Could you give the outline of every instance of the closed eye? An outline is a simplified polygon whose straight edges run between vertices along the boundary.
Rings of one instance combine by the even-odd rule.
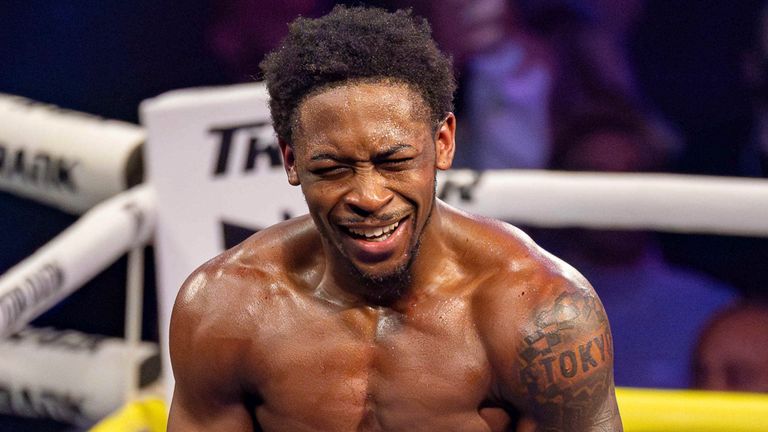
[[[318,176],[325,177],[340,175],[346,173],[349,169],[349,167],[341,165],[334,165],[332,166],[327,166],[310,169],[311,173]]]
[[[394,169],[392,170],[404,169],[408,167],[413,158],[399,158],[397,159],[388,159],[383,161],[379,163],[379,167],[380,166],[386,169]]]

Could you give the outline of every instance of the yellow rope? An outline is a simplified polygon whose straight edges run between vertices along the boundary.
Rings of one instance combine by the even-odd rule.
[[[629,388],[617,388],[617,398],[625,432],[768,432],[768,395],[747,393],[709,392],[686,390],[660,390]]]
[[[764,394],[708,392],[685,390],[660,390],[629,388],[617,388],[617,398],[624,426],[626,432],[768,432],[768,395]],[[92,428],[90,432],[162,432],[166,430],[167,422],[167,406],[161,398],[145,398],[130,403]]]
[[[130,402],[116,412],[100,422],[89,431],[91,432],[165,432],[167,427],[167,421],[168,411],[165,403],[161,398],[153,397],[141,399]]]

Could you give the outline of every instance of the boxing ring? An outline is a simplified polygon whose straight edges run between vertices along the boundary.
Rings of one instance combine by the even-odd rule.
[[[306,211],[300,192],[286,183],[266,108],[266,92],[259,83],[220,88],[177,90],[141,104],[142,127],[107,121],[0,94],[0,142],[7,143],[4,160],[31,160],[36,173],[53,171],[54,161],[78,160],[66,174],[81,181],[78,188],[47,188],[44,182],[29,182],[26,167],[18,175],[0,176],[0,189],[82,215],[79,221],[0,277],[0,336],[35,334],[28,324],[124,254],[129,254],[125,339],[111,341],[112,353],[97,360],[101,371],[112,370],[108,386],[82,393],[85,419],[73,419],[84,425],[116,412],[94,427],[93,431],[165,430],[166,400],[172,385],[166,347],[160,347],[166,372],[162,384],[148,391],[137,388],[138,368],[158,348],[140,341],[143,247],[153,241],[156,248],[161,340],[167,342],[167,329],[173,298],[184,277],[200,264],[236,242],[246,234]],[[655,230],[668,232],[768,236],[768,182],[764,180],[657,174],[572,173],[512,171],[451,171],[438,175],[438,195],[448,203],[472,212],[532,227],[576,227]],[[759,431],[768,426],[768,395],[617,388],[617,397],[626,431]],[[12,352],[14,361],[0,361],[0,380],[18,387],[48,388],[54,384],[17,370],[39,347],[0,342],[0,353]],[[137,152],[143,151],[147,172],[146,182],[136,185]],[[85,362],[77,359],[68,363],[74,370],[73,389]]]

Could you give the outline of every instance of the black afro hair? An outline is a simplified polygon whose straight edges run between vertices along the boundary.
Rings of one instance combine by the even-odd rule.
[[[429,108],[432,124],[438,124],[448,112],[453,111],[453,96],[456,86],[450,59],[439,50],[431,37],[431,30],[426,20],[412,16],[410,11],[399,11],[392,13],[376,8],[336,6],[329,14],[317,19],[298,18],[289,26],[289,34],[278,49],[267,56],[261,65],[270,95],[270,109],[277,136],[286,142],[291,143],[296,110],[301,102],[314,91],[358,80],[381,80],[401,82],[409,86],[421,95]]]

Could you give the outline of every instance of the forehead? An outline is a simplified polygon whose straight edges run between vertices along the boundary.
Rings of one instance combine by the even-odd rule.
[[[320,91],[307,97],[298,107],[294,140],[300,143],[319,144],[330,140],[366,134],[368,139],[378,137],[382,139],[400,137],[416,134],[420,134],[429,129],[429,109],[420,94],[405,84],[388,82],[362,82],[341,85]]]

